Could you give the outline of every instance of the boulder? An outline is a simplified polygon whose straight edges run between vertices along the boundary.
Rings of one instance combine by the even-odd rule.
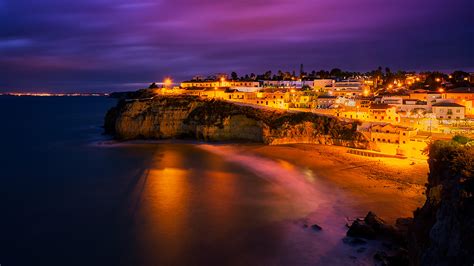
[[[322,227],[317,224],[313,224],[311,227],[313,230],[317,231],[321,231],[322,229]]]
[[[359,219],[353,222],[353,223],[347,232],[346,235],[352,237],[358,237],[368,239],[375,239],[377,235],[377,234],[373,227],[372,227],[365,222],[365,221]]]
[[[368,242],[360,238],[354,237],[345,237],[343,240],[344,243],[349,245],[352,246],[356,246],[368,244],[366,243]]]

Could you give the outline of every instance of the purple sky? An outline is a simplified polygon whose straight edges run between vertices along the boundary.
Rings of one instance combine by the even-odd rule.
[[[290,71],[299,69],[299,64],[303,63],[306,70],[339,68],[355,71],[365,71],[387,66],[394,70],[474,70],[474,0],[343,0],[175,0],[36,0],[0,0],[0,91],[104,91],[137,89],[144,83],[161,80],[168,75],[177,80],[187,79],[196,74],[206,74],[235,71],[240,74],[282,69]]]

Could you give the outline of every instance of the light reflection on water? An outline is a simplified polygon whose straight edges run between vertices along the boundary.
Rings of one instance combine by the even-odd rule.
[[[344,217],[352,214],[351,210],[337,198],[337,191],[327,195],[326,187],[316,188],[320,185],[312,172],[295,166],[285,161],[278,161],[237,153],[229,146],[177,144],[159,144],[154,159],[142,177],[144,187],[138,186],[138,203],[133,211],[132,252],[126,261],[136,264],[181,265],[185,264],[210,265],[246,265],[250,264],[273,265],[306,265],[353,262],[347,254],[353,252],[340,241],[345,234]],[[316,222],[325,229],[317,233],[302,225]]]
[[[337,188],[324,184],[317,174],[289,163],[240,153],[231,145],[211,145],[168,143],[116,143],[101,136],[103,117],[108,108],[116,104],[114,100],[96,97],[40,98],[22,97],[0,98],[0,114],[4,127],[0,131],[2,171],[0,175],[0,208],[2,216],[0,220],[0,264],[5,265],[240,265],[346,265],[355,263],[349,256],[358,256],[357,263],[372,264],[371,254],[354,254],[354,249],[342,244],[341,240],[346,230],[344,217],[362,213],[353,209],[351,203]],[[302,226],[306,224],[319,223],[324,231],[316,232]]]

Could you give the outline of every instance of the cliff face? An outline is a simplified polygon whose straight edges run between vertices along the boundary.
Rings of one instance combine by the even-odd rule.
[[[122,101],[107,113],[104,126],[106,133],[114,135],[118,140],[141,139],[191,138],[208,141],[243,140],[268,144],[305,143],[331,144],[363,148],[368,147],[368,142],[363,135],[356,131],[358,125],[341,121],[335,118],[308,113],[292,113],[280,111],[272,111],[220,101],[204,100],[189,96],[170,96],[166,97],[156,97],[152,99]]]
[[[409,232],[409,252],[414,265],[472,265],[474,261],[474,155],[474,147],[463,146],[454,142],[444,142],[438,141],[431,145],[429,151],[429,160],[430,172],[426,191],[427,199],[423,207],[415,211],[414,220]]]

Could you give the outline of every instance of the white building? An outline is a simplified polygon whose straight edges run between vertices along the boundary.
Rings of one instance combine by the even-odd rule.
[[[456,103],[450,102],[438,102],[440,103],[433,104],[432,107],[432,111],[436,116],[436,118],[441,119],[447,119],[449,120],[454,119],[458,120],[462,119],[465,119],[465,107],[462,105]]]

